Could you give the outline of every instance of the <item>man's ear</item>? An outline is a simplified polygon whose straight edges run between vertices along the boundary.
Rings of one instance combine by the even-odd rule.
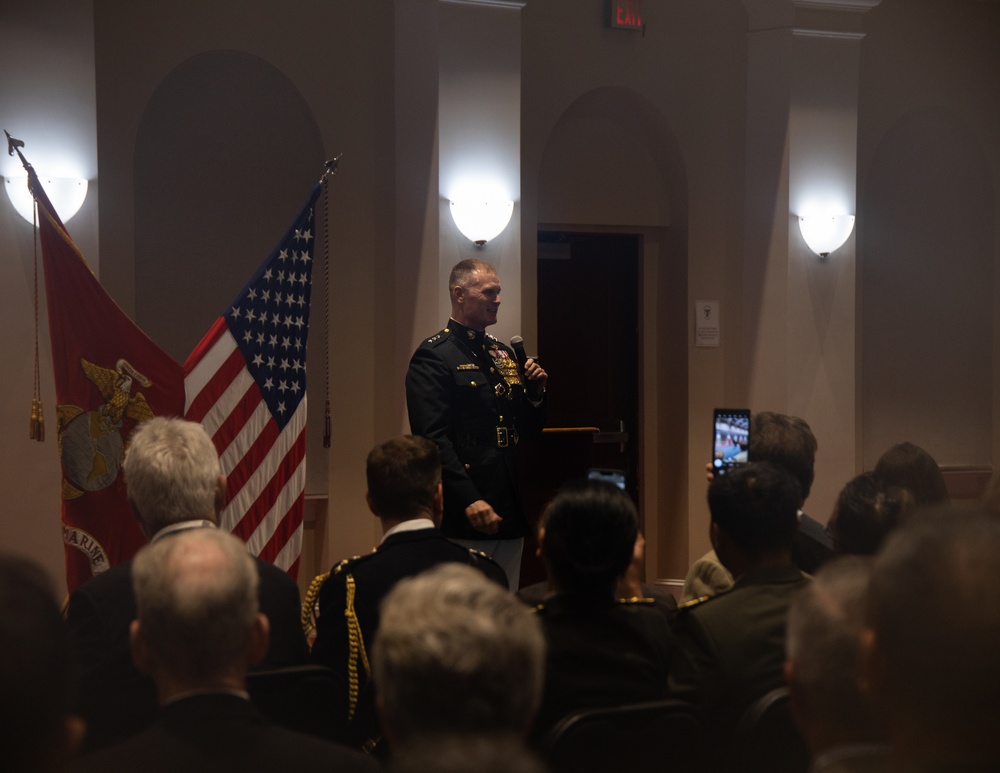
[[[801,697],[799,688],[796,681],[796,671],[794,661],[786,659],[783,664],[783,673],[786,686],[789,691],[789,700],[794,713],[801,708]]]
[[[142,673],[148,675],[152,675],[152,663],[147,643],[143,635],[141,624],[139,620],[133,620],[130,625],[129,630],[129,641],[132,660],[137,669]]]
[[[86,722],[82,717],[75,715],[70,715],[63,720],[63,727],[47,750],[39,750],[39,756],[47,761],[38,769],[58,771],[70,769],[71,762],[76,759],[86,733]]]
[[[712,521],[710,524],[710,542],[714,550],[718,553],[718,547],[722,537],[722,533],[716,522]]]
[[[536,549],[536,556],[540,558],[544,555],[545,549],[545,531],[544,527],[540,527],[538,531],[538,545]]]
[[[881,692],[885,679],[884,670],[877,644],[877,636],[872,628],[866,626],[861,629],[859,637],[859,660],[860,664],[859,689],[866,698],[871,699],[875,697]]]
[[[269,646],[270,624],[266,615],[262,613],[258,613],[252,628],[247,654],[247,665],[251,668],[258,665],[263,661],[267,654]]]
[[[225,506],[226,502],[226,490],[227,480],[225,475],[220,475],[216,482],[215,497],[214,506],[215,504],[216,517],[220,514]]]
[[[440,527],[443,515],[443,483],[439,481],[435,492],[433,504],[432,519],[436,527]]]

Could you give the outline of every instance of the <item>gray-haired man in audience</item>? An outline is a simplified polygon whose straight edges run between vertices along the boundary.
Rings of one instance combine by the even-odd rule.
[[[398,583],[382,603],[380,628],[374,645],[373,672],[383,729],[394,751],[404,751],[409,746],[436,737],[479,735],[519,747],[538,706],[542,691],[545,646],[538,620],[515,596],[467,565],[448,563]]]
[[[924,512],[915,511],[890,538],[876,560],[869,586],[865,628],[862,632],[862,681],[888,722],[893,769],[926,773],[946,771],[1000,771],[1000,585],[997,581],[997,569],[1000,565],[1000,522],[981,513],[946,507]]]
[[[870,773],[885,770],[888,749],[884,723],[871,709],[860,688],[860,636],[871,564],[870,559],[848,555],[824,565],[809,584],[800,591],[790,607],[787,624],[785,673],[789,688],[793,714],[813,759],[812,773]]]
[[[137,612],[131,579],[131,562],[123,562],[92,578],[71,594],[66,614],[81,663],[81,712],[89,725],[85,746],[92,751],[137,733],[151,721],[156,711],[156,697],[151,681],[134,668],[129,654],[128,629]],[[156,417],[141,424],[132,436],[123,466],[128,499],[140,527],[151,542],[168,539],[183,531],[216,528],[227,485],[214,444],[201,424],[180,419]],[[270,641],[264,663],[268,668],[292,665],[306,661],[307,649],[300,621],[300,598],[297,584],[289,574],[263,560],[254,560],[259,577],[260,607],[270,620]]]
[[[245,683],[247,671],[264,657],[268,647],[268,619],[259,612],[258,595],[259,575],[242,542],[232,535],[213,529],[192,529],[142,548],[133,562],[133,581],[139,616],[130,626],[131,650],[138,668],[153,677],[161,708],[154,723],[140,734],[82,760],[81,771],[142,770],[148,773],[172,771],[273,771],[299,768],[366,773],[378,769],[375,761],[351,750],[268,723],[250,702]]]

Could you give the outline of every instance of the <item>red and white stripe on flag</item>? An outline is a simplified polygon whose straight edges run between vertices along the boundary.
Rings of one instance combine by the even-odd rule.
[[[306,359],[313,253],[313,210],[320,188],[317,184],[296,221],[268,259],[196,347],[184,365],[185,417],[202,423],[216,444],[227,481],[227,499],[219,524],[244,539],[252,553],[296,575],[301,548],[305,482]]]

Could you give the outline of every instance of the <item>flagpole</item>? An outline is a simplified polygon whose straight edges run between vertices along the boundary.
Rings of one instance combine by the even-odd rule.
[[[29,422],[29,439],[44,443],[45,432],[40,383],[39,332],[38,316],[39,296],[38,290],[37,219],[37,207],[33,206],[34,282],[34,367],[33,390]],[[35,176],[33,167],[25,158],[20,149],[24,147],[24,142],[13,137],[5,130],[8,148],[8,155],[12,156],[16,153],[28,175],[28,188],[33,197],[32,180]]]
[[[330,392],[330,351],[329,342],[330,320],[330,292],[329,287],[330,265],[330,253],[329,192],[328,179],[337,173],[342,153],[332,159],[325,162],[325,169],[320,181],[323,189],[326,253],[324,270],[325,334],[325,392],[324,437],[323,442],[324,448],[330,448],[332,436],[332,426]]]

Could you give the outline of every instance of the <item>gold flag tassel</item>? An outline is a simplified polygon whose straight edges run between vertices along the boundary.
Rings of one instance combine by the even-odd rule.
[[[44,421],[42,401],[40,392],[39,335],[38,312],[39,304],[38,281],[38,232],[37,205],[33,205],[34,249],[34,322],[35,326],[34,367],[34,379],[30,421],[29,439],[44,443]]]

